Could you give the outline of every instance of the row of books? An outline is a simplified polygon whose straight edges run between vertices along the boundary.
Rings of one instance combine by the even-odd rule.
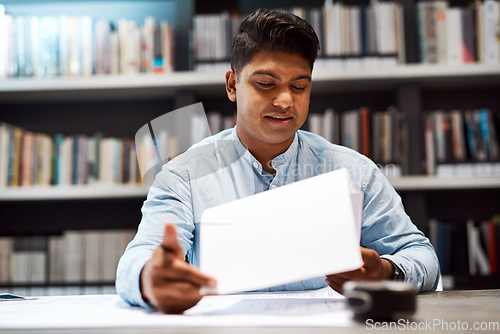
[[[443,275],[481,275],[486,276],[499,274],[500,258],[500,215],[495,215],[486,221],[476,222],[472,220],[462,221],[444,221],[436,219],[430,219],[429,224],[429,238],[437,253]]]
[[[373,1],[368,6],[358,5],[348,5],[338,2],[326,1],[323,8],[292,7],[290,11],[308,21],[313,27],[318,35],[321,45],[317,66],[322,68],[387,66],[406,62],[403,7],[400,3],[388,1]],[[500,42],[497,37],[500,14],[498,0],[486,0],[482,2],[477,0],[472,7],[463,8],[457,7],[450,7],[447,1],[418,1],[416,7],[421,63],[434,63],[459,64],[475,62],[490,64],[500,64]],[[230,56],[231,39],[242,19],[224,14],[196,15],[194,21],[195,43],[195,58],[199,63],[199,69],[213,69],[205,62],[210,61],[214,62],[228,60]]]
[[[226,129],[233,128],[236,124],[236,115],[232,113],[228,114],[223,114],[218,111],[211,111],[207,113],[207,119],[210,130],[213,135],[221,131]]]
[[[143,183],[149,186],[153,182],[155,175],[160,171],[162,166],[180,153],[184,152],[192,145],[197,143],[208,136],[235,125],[235,120],[233,116],[224,116],[218,112],[213,112],[205,113],[203,107],[197,112],[189,114],[190,110],[183,110],[193,106],[189,106],[170,113],[164,114],[143,127],[136,133],[135,143],[139,168]]]
[[[500,41],[498,37],[498,28],[500,21],[500,8],[497,0],[476,0],[472,6],[464,8],[458,7],[450,7],[448,1],[418,1],[417,6],[417,19],[419,24],[420,57],[421,63],[437,63],[458,64],[478,62],[489,64],[500,64]]]
[[[44,236],[30,236],[0,237],[0,285],[33,284],[97,283],[112,283],[115,279],[117,264],[127,245],[133,238],[135,231],[122,229],[120,230],[67,230],[62,235]]]
[[[326,1],[325,6],[321,8],[313,8],[297,7],[289,8],[290,11],[308,21],[317,33],[321,44],[320,57],[331,58],[338,60],[343,57],[347,57],[356,59],[369,56],[374,59],[370,64],[378,64],[375,56],[389,56],[392,64],[398,62],[405,63],[403,9],[399,3],[391,1],[373,2],[367,6],[346,5],[339,2]],[[204,62],[228,61],[230,58],[232,38],[237,30],[242,18],[237,16],[232,17],[226,12],[218,14],[203,14],[194,16],[194,30],[195,60],[199,62],[198,68],[203,69],[207,66]],[[329,66],[328,60],[317,63],[322,66]],[[379,64],[388,64],[387,60]]]
[[[330,0],[325,2],[322,15],[313,14],[309,17],[315,30],[322,32],[323,45],[324,49],[323,56],[351,56],[382,55],[391,55],[397,57],[401,63],[405,63],[403,7],[398,2],[390,1],[373,1],[367,6],[346,5],[340,2],[334,2]]]
[[[103,74],[162,73],[172,71],[174,62],[173,49],[174,32],[171,25],[166,21],[158,22],[152,17],[147,17],[141,25],[134,21],[122,19],[115,23],[104,19],[94,19],[89,16],[13,16],[5,13],[5,7],[0,4],[0,79],[8,77],[42,77],[69,76],[87,76]]]
[[[0,123],[0,188],[22,186],[32,186],[98,184],[108,185],[115,184],[137,184],[142,182],[137,164],[136,151],[133,139],[104,137],[99,135],[91,136],[82,135],[66,136],[59,134],[52,136],[42,133],[36,133],[5,123]]]
[[[436,110],[427,112],[423,121],[423,128],[424,134],[426,167],[428,174],[434,174],[437,170],[436,166],[443,165],[449,165],[455,163],[459,164],[475,162],[495,162],[500,160],[500,144],[497,132],[499,126],[498,117],[490,109],[484,108],[472,110],[453,110],[449,111],[441,110]]]
[[[480,162],[476,163],[447,163],[439,164],[435,166],[435,175],[441,177],[447,178],[460,177],[474,178],[475,177],[500,177],[500,162]]]
[[[224,114],[214,111],[206,114],[203,112],[189,115],[186,119],[185,125],[164,118],[167,114],[152,121],[151,126],[155,129],[153,137],[147,124],[137,132],[135,139],[106,137],[98,134],[93,136],[56,134],[52,136],[44,133],[37,133],[0,121],[0,188],[23,186],[75,185],[150,184],[162,165],[194,144],[210,135],[235,126],[236,118],[234,114]]]
[[[375,161],[376,163],[401,165],[405,159],[404,156],[406,153],[405,146],[407,142],[407,127],[406,116],[395,108],[391,107],[386,110],[380,111],[372,111],[367,107],[361,107],[359,108],[340,112],[336,111],[331,108],[326,109],[324,113],[310,113],[308,117],[308,123],[306,127],[308,130],[321,136],[333,143],[349,147],[359,152]]]
[[[231,56],[231,48],[232,38],[235,34],[241,20],[237,17],[230,17],[229,12],[223,12],[219,14],[211,14],[195,15],[193,19],[194,45],[195,60],[200,62],[207,61],[228,61]]]

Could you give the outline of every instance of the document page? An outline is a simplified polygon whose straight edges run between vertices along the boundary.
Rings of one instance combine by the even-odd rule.
[[[0,303],[0,331],[7,329],[108,328],[139,328],[222,327],[242,327],[275,326],[281,327],[300,326],[325,327],[330,326],[341,327],[354,325],[351,312],[346,309],[343,297],[327,287],[319,290],[292,292],[260,293],[251,293],[203,297],[198,304],[181,315],[166,315],[154,310],[131,306],[127,304],[116,295],[41,296],[34,300],[18,301],[8,301]]]
[[[327,287],[316,290],[296,291],[288,291],[264,293],[247,293],[219,296],[205,296],[198,305],[186,311],[184,315],[248,315],[250,314],[291,316],[310,315],[340,311],[345,309],[344,297],[330,288]]]
[[[353,191],[350,178],[346,169],[340,169],[261,193],[205,210],[201,218],[200,231],[200,267],[203,272],[216,278],[218,282],[217,288],[209,292],[222,294],[256,290],[268,287],[361,268],[362,263],[359,246],[361,221],[362,193]]]

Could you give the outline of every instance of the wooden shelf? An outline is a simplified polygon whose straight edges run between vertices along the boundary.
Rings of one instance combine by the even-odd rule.
[[[395,189],[399,191],[433,190],[465,189],[489,189],[500,188],[500,177],[445,177],[423,176],[406,176],[398,178],[390,178],[388,179]]]
[[[98,101],[140,99],[160,99],[172,97],[181,92],[186,91],[209,96],[221,96],[225,95],[224,76],[223,70],[215,72],[174,72],[166,74],[108,75],[85,77],[29,78],[13,78],[0,81],[0,103],[23,103],[85,100]],[[374,90],[391,89],[406,83],[417,83],[424,87],[470,87],[470,85],[491,86],[500,84],[500,65],[490,65],[474,64],[459,66],[449,66],[416,64],[371,68],[330,69],[316,69],[313,73],[313,93],[354,90]]]
[[[388,67],[366,68],[355,68],[332,70],[318,70],[313,73],[313,89],[316,92],[331,92],[379,90],[383,90],[394,89],[402,85],[409,84],[418,84],[420,88],[465,88],[473,86],[480,87],[496,86],[500,85],[500,65],[469,64],[459,66],[424,64],[408,64]]]
[[[146,197],[149,188],[142,186],[118,185],[109,186],[95,185],[77,185],[79,186],[19,187],[0,190],[0,201],[26,201],[49,200],[76,200],[114,198],[125,198]],[[482,177],[470,178],[460,177],[452,178],[421,176],[402,176],[404,177],[390,178],[388,179],[395,189],[399,191],[434,190],[461,189],[489,189],[500,188],[500,177]]]
[[[24,103],[41,102],[60,102],[80,100],[91,101],[103,101],[139,99],[144,100],[170,98],[183,91],[202,92],[209,94],[225,94],[224,74],[185,72],[173,72],[166,74],[109,75],[83,77],[32,78],[13,78],[0,81],[0,102]]]
[[[0,201],[25,201],[48,200],[71,200],[94,199],[117,198],[125,198],[146,197],[148,190],[146,186],[118,185],[112,185],[108,186],[100,185],[80,185],[76,186],[36,186],[11,188],[0,190]]]

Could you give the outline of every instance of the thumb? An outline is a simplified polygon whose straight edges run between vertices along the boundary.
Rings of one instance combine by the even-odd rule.
[[[161,245],[164,251],[174,253],[176,257],[177,256],[183,258],[183,250],[177,238],[177,233],[175,225],[171,223],[167,223],[165,226],[164,234],[162,243]]]

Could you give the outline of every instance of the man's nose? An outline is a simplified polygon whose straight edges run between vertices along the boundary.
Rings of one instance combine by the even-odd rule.
[[[273,105],[276,107],[281,107],[279,108],[285,109],[289,108],[293,106],[293,98],[291,93],[288,89],[282,91],[275,97],[273,101]]]

